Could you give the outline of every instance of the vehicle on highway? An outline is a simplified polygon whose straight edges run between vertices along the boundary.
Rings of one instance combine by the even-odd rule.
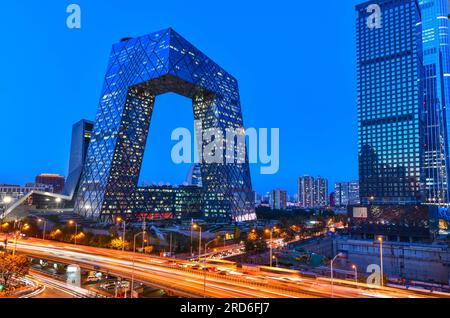
[[[107,282],[106,282],[100,285],[100,288],[107,290],[111,290],[116,288],[116,282],[114,281],[109,281]]]
[[[97,276],[91,274],[91,275],[88,276],[86,280],[86,282],[97,282],[101,281],[101,277],[97,277]]]
[[[217,267],[230,269],[235,270],[237,270],[238,267],[236,262],[234,262],[218,259],[206,259],[205,261],[205,265],[213,265]]]

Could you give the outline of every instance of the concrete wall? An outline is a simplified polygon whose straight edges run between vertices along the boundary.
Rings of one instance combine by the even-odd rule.
[[[383,257],[384,273],[389,276],[409,279],[426,282],[431,282],[443,284],[449,284],[450,278],[450,248],[448,245],[426,244],[418,244],[391,242],[383,242]],[[338,238],[333,241],[335,255],[340,252],[344,252],[348,256],[347,263],[355,264],[361,269],[366,269],[369,264],[380,264],[380,246],[378,242]]]
[[[333,238],[320,238],[304,242],[300,242],[294,243],[289,246],[289,248],[301,248],[308,252],[315,253],[326,257],[330,259],[334,257],[333,252],[334,254],[334,245]]]

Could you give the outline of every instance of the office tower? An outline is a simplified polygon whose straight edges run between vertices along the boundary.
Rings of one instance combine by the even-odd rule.
[[[65,182],[65,178],[62,176],[55,174],[42,174],[37,176],[36,175],[35,181],[36,185],[45,185],[50,186],[53,188],[53,192],[57,194],[61,194],[63,191]]]
[[[448,168],[449,164],[448,143],[448,116],[450,96],[450,67],[449,34],[449,0],[421,0],[419,2],[421,10],[423,37],[422,36],[424,73],[424,115],[425,119],[424,154],[425,191],[426,202],[430,204],[444,205],[449,203],[448,179],[449,173]]]
[[[271,192],[271,208],[277,210],[285,210],[287,207],[287,191],[285,191],[280,189],[276,189]]]
[[[203,185],[202,180],[201,169],[201,165],[199,164],[195,164],[193,165],[192,165],[189,171],[186,182],[187,182],[188,185],[193,186],[202,187]]]
[[[422,47],[419,4],[416,0],[380,0],[366,2],[357,6],[357,76],[359,155],[360,192],[362,204],[415,204],[423,201],[424,193],[422,186],[424,179],[424,140],[423,81]],[[381,8],[381,23],[377,26],[367,22],[374,17],[368,7],[375,4]]]
[[[75,195],[78,189],[79,179],[80,179],[88,148],[92,135],[94,123],[90,121],[86,120],[81,120],[73,125],[72,130],[71,148],[69,166],[68,176],[66,182],[64,190],[64,194],[71,197]]]
[[[197,218],[201,217],[202,207],[202,191],[201,187],[193,185],[187,186],[181,186],[175,189],[175,218],[180,219],[184,219]]]
[[[113,46],[108,66],[93,133],[83,171],[75,204],[74,212],[90,218],[112,223],[118,214],[128,217],[135,217],[146,213],[146,197],[137,187],[154,104],[156,96],[170,91],[187,97],[193,100],[193,110],[196,123],[197,134],[213,132],[225,136],[226,130],[234,130],[243,137],[244,127],[237,80],[172,29],[167,29],[137,38],[126,38]],[[249,165],[245,151],[245,137],[243,143],[229,145],[226,140],[220,145],[212,145],[197,138],[200,149],[204,155],[216,154],[215,160],[227,158],[226,165],[204,157],[201,163],[203,216],[207,219],[221,221],[248,221],[256,219]],[[234,160],[230,160],[231,155],[225,149],[234,149]],[[220,136],[216,134],[216,142],[220,141]]]
[[[314,207],[324,207],[328,205],[328,180],[319,176],[314,181]]]
[[[356,205],[360,204],[359,193],[359,181],[354,181],[352,182],[345,182],[335,183],[334,202],[335,207],[345,207],[351,205]]]
[[[298,198],[299,206],[302,208],[314,208],[314,178],[309,176],[304,176],[299,178],[298,183]]]

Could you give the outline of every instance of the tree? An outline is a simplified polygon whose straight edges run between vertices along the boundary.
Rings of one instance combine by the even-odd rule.
[[[244,243],[246,252],[249,253],[253,252],[256,253],[265,252],[267,249],[267,245],[266,241],[261,238],[258,238],[254,240],[246,240]]]
[[[30,266],[30,262],[26,256],[20,255],[15,255],[5,254],[0,257],[0,281],[3,286],[7,289],[8,288],[12,278],[20,278],[25,276],[28,274]]]
[[[153,253],[154,249],[154,247],[152,246],[147,246],[144,248],[144,252],[145,254],[149,254]]]
[[[111,248],[119,250],[125,249],[129,249],[130,243],[126,241],[123,241],[122,238],[116,238],[110,241],[112,242],[110,244]]]

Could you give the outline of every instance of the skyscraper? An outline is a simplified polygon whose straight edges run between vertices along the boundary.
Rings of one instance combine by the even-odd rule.
[[[328,204],[328,180],[319,176],[316,178],[308,176],[304,176],[299,178],[298,183],[298,198],[299,206],[303,208],[314,208],[323,207]]]
[[[323,207],[328,205],[328,180],[322,177],[318,176],[314,181],[314,207]]]
[[[101,96],[92,138],[83,170],[80,185],[75,204],[75,212],[84,216],[109,222],[113,222],[116,215],[135,218],[148,214],[146,190],[138,188],[138,182],[151,119],[156,96],[168,92],[174,92],[192,99],[196,133],[203,137],[211,132],[220,133],[225,136],[227,131],[234,130],[244,142],[236,146],[225,141],[218,146],[219,136],[214,139],[216,145],[211,149],[211,144],[197,137],[199,148],[205,156],[214,153],[219,157],[228,159],[226,164],[204,158],[201,163],[203,189],[202,194],[203,214],[205,218],[212,220],[250,221],[256,219],[252,186],[248,161],[245,149],[244,126],[237,80],[172,29],[168,29],[136,38],[126,38],[113,46]],[[231,161],[226,149],[234,149],[235,158]]]
[[[81,120],[73,125],[72,130],[71,148],[68,175],[64,190],[64,194],[71,197],[77,192],[77,188],[85,161],[89,144],[91,139],[94,123],[88,120]]]
[[[314,178],[309,176],[304,176],[299,178],[298,183],[298,198],[299,206],[303,208],[314,208]]]
[[[425,148],[424,159],[426,202],[431,204],[444,205],[449,203],[448,181],[449,177],[448,128],[450,92],[450,79],[449,16],[450,12],[448,0],[420,0],[423,36],[423,40],[424,84],[424,109],[426,126],[424,140]]]
[[[271,192],[271,207],[272,209],[281,210],[285,210],[287,207],[287,191],[285,191],[280,189],[276,189]]]
[[[334,201],[334,205],[338,207],[345,207],[351,205],[356,205],[360,204],[359,193],[359,181],[354,181],[352,182],[343,182],[335,183]]]
[[[201,165],[199,164],[193,164],[190,169],[186,180],[187,184],[191,186],[203,187],[201,171]]]
[[[423,107],[423,72],[422,39],[420,21],[420,9],[417,0],[379,0],[366,2],[357,6],[357,85],[358,103],[359,167],[361,200],[363,204],[414,204],[422,202],[424,198],[423,183],[425,179],[424,170],[424,137],[425,123]],[[381,12],[371,9],[374,5],[380,6]],[[370,19],[377,19],[380,23],[370,23]]]
[[[408,204],[425,203],[444,206],[449,204],[449,193],[448,189],[449,169],[447,104],[450,97],[450,90],[449,7],[449,2],[445,0],[399,0],[391,1],[383,0],[366,2],[356,7],[358,14],[357,24],[359,129],[361,196],[362,203],[389,204]],[[368,22],[374,14],[368,6],[376,3],[380,8],[380,25],[372,28]]]

